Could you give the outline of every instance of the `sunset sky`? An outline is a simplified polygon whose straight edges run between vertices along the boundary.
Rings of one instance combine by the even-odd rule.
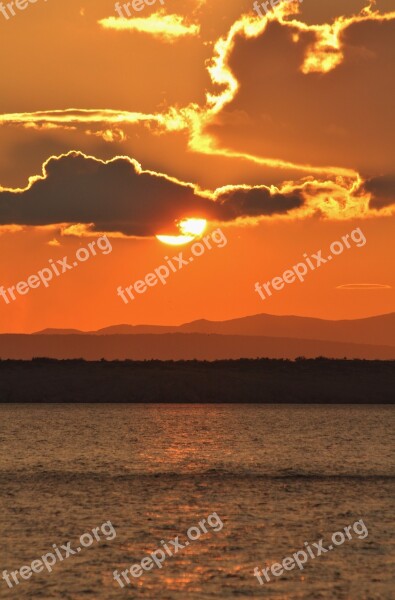
[[[0,284],[7,289],[67,255],[72,260],[78,250],[106,233],[114,250],[90,259],[52,281],[49,287],[40,286],[7,305],[0,296],[0,331],[27,333],[50,327],[91,330],[119,323],[177,324],[202,318],[220,320],[260,313],[292,314],[333,319],[356,318],[395,311],[394,224],[395,210],[394,133],[395,0],[305,0],[280,3],[264,17],[257,16],[251,0],[162,0],[121,19],[110,0],[81,1],[37,0],[24,9],[0,14],[0,61],[2,92],[0,99],[0,247],[1,253]],[[189,256],[189,245],[174,247],[158,241],[156,234],[179,235],[177,221],[187,218],[207,219],[205,235],[220,227],[228,241],[226,247],[212,249],[161,284],[126,305],[116,293],[119,286],[127,287],[181,251]],[[255,282],[267,282],[321,249],[327,255],[330,244],[358,227],[366,238],[366,246],[353,246],[327,264],[263,301],[254,290]]]

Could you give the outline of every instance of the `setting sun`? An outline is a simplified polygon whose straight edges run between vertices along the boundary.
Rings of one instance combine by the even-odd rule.
[[[190,218],[180,221],[177,225],[182,235],[171,236],[173,235],[157,235],[156,238],[163,243],[176,246],[184,245],[191,242],[197,237],[201,236],[205,230],[208,222],[205,219]]]
[[[180,220],[179,227],[183,235],[189,235],[198,236],[202,235],[205,230],[208,222],[204,219],[189,218],[181,221]]]

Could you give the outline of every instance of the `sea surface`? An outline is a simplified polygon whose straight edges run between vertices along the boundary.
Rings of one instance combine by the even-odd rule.
[[[51,572],[36,573],[11,588],[0,578],[0,599],[81,600],[145,599],[150,600],[312,599],[395,600],[395,533],[394,516],[395,494],[395,408],[390,406],[222,405],[4,405],[0,405],[0,576],[5,569],[10,573],[69,542],[75,550],[81,535],[110,521],[117,535],[112,539],[108,536],[62,561],[58,560]],[[264,568],[323,538],[327,547],[333,534],[362,519],[369,533],[363,540],[356,535],[331,551],[308,561],[302,571],[295,567],[261,586],[253,572],[255,567]],[[224,526],[211,529],[163,562],[162,568],[152,568],[123,588],[113,579],[113,570],[125,570],[177,536],[185,542],[187,530],[215,512]]]

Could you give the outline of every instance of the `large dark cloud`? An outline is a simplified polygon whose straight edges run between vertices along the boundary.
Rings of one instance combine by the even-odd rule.
[[[308,48],[315,39],[313,33],[271,23],[260,36],[246,40],[242,35],[237,37],[228,62],[241,87],[232,102],[226,105],[209,129],[218,145],[262,157],[278,158],[295,163],[317,166],[329,165],[348,168],[367,173],[385,172],[393,167],[393,129],[390,125],[393,119],[393,99],[395,91],[393,73],[395,61],[394,43],[395,19],[384,23],[369,21],[350,25],[342,35],[344,58],[338,66],[327,73],[312,73],[305,75],[301,70]],[[250,119],[244,123],[232,122],[232,114],[247,114]],[[322,2],[315,2],[320,11]]]
[[[370,202],[370,207],[376,209],[380,209],[395,203],[395,174],[391,174],[389,175],[381,176],[370,179],[365,182],[364,187],[367,192],[371,193],[373,197]]]
[[[267,188],[239,189],[228,190],[215,201],[208,199],[197,194],[193,185],[180,183],[158,174],[137,171],[133,162],[124,157],[106,163],[79,153],[72,153],[65,156],[49,159],[45,169],[45,178],[35,181],[27,190],[20,192],[0,191],[0,225],[12,224],[38,226],[65,223],[94,224],[94,230],[120,233],[137,236],[148,236],[167,231],[171,233],[177,220],[187,217],[200,217],[212,220],[230,221],[238,218],[283,213],[302,204],[302,199],[299,195],[287,196],[279,194],[271,195]]]

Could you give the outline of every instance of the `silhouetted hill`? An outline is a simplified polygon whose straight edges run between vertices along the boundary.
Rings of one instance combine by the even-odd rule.
[[[294,316],[278,316],[266,314],[261,314],[219,322],[202,319],[178,326],[134,325],[116,325],[104,328],[94,332],[77,332],[82,334],[107,335],[121,334],[125,335],[146,334],[190,333],[275,337],[305,340],[314,340],[390,346],[395,346],[395,313],[361,319],[332,321],[313,318]],[[61,333],[76,333],[76,330],[46,330],[38,333],[50,335]]]
[[[111,362],[58,361],[46,359],[37,359],[29,362],[19,361],[0,361],[0,402],[53,402],[162,403],[234,403],[355,403],[388,404],[395,402],[395,362],[353,361],[329,360],[325,359],[288,361],[278,360],[252,360],[201,362],[197,361],[177,362],[150,361],[146,362],[117,361]]]
[[[157,335],[103,335],[93,336],[81,334],[53,335],[18,335],[8,334],[0,335],[0,359],[22,359],[27,360],[39,356],[60,359],[69,359],[82,358],[87,360],[116,359],[148,360],[152,359],[167,360],[188,360],[192,359],[205,360],[251,358],[267,357],[272,358],[294,358],[301,356],[312,358],[323,356],[331,358],[395,359],[395,347],[378,346],[311,340],[230,335],[174,333]]]
[[[84,333],[77,329],[64,329],[48,328],[37,332],[35,335],[62,335],[75,334],[79,334]]]
[[[244,335],[293,338],[304,340],[320,340],[366,344],[395,346],[395,313],[362,319],[331,321],[306,317],[290,316],[278,316],[262,314],[221,322],[197,321],[181,326],[179,331],[201,333],[213,333],[225,335]]]

